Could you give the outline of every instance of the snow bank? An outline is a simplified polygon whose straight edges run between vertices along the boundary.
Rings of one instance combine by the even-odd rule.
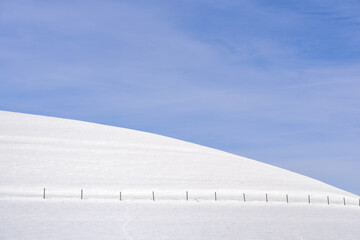
[[[71,120],[0,111],[0,239],[167,239],[230,239],[357,239],[360,235],[360,216],[359,197],[314,179],[263,163],[210,148],[153,134],[121,128]],[[42,199],[45,187],[46,199]],[[79,199],[83,188],[83,200]],[[342,203],[345,197],[347,206]]]
[[[212,192],[216,191],[257,192],[277,192],[281,194],[313,194],[350,196],[354,195],[313,179],[276,167],[256,161],[217,150],[190,143],[153,134],[121,128],[71,120],[25,114],[0,111],[0,192],[25,192],[37,192],[43,188],[47,188],[60,192],[84,189],[101,192],[109,191],[115,193],[119,191],[134,190],[147,192],[154,191],[205,191]]]

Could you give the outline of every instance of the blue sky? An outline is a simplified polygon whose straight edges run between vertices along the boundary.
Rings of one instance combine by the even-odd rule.
[[[360,3],[356,1],[331,1],[327,0],[299,1],[266,0],[222,1],[204,0],[156,1],[126,0],[34,1],[1,0],[0,5],[0,109],[90,121],[151,132],[205,145],[255,159],[307,175],[360,195]]]

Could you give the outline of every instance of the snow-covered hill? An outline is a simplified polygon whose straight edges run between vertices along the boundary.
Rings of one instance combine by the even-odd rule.
[[[308,177],[250,159],[194,144],[158,135],[127,129],[79,121],[17,113],[0,111],[0,212],[0,219],[3,224],[0,228],[0,239],[185,239],[223,239],[241,239],[240,234],[244,234],[245,239],[301,239],[305,237],[312,239],[330,238],[337,239],[347,233],[345,239],[356,239],[360,232],[354,228],[360,224],[359,198],[355,195]],[[117,201],[121,190],[124,200],[151,199],[153,190],[156,195],[156,202]],[[66,230],[74,220],[82,224],[79,232]],[[324,235],[323,230],[316,235],[318,224],[323,221],[330,223],[322,229],[329,232]],[[243,222],[262,222],[257,225],[235,223],[239,218]],[[84,201],[78,202],[80,188],[84,190]],[[102,231],[108,228],[109,224],[121,228],[108,230],[106,234]],[[271,231],[262,224],[271,224],[271,218],[274,225]],[[42,200],[43,188],[47,190],[46,194],[48,201]],[[189,202],[185,201],[185,191],[189,191]],[[65,234],[55,238],[52,232]],[[293,229],[292,235],[287,233],[286,228]],[[246,193],[247,203],[244,202],[243,193]],[[285,197],[287,194],[290,199],[288,204]],[[268,203],[264,200],[268,193]],[[311,204],[307,203],[311,194]],[[217,223],[217,218],[221,219],[221,224]],[[176,228],[182,228],[187,232],[183,232]],[[214,196],[217,191],[217,204]],[[40,226],[49,226],[46,230]],[[331,197],[328,205],[327,196]],[[238,229],[231,229],[235,224]],[[50,213],[56,211],[55,217]],[[149,217],[156,215],[155,220]],[[167,226],[171,222],[176,225]],[[93,232],[85,232],[92,228]],[[138,209],[144,209],[140,214]],[[206,234],[213,231],[213,235]],[[37,218],[39,211],[41,216]]]
[[[244,191],[295,192],[350,195],[348,193],[313,179],[279,168],[249,159],[206,147],[149,133],[85,122],[25,114],[0,111],[0,157],[1,165],[0,180],[1,188],[13,189],[17,188],[30,189],[46,187],[57,189],[88,188],[102,190],[148,189],[153,190],[239,190]]]

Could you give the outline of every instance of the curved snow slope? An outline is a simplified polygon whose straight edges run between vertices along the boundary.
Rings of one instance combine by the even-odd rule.
[[[311,178],[263,163],[217,150],[186,142],[158,135],[127,129],[79,121],[10,112],[0,111],[0,189],[4,190],[23,189],[40,189],[44,187],[55,189],[75,189],[84,188],[104,190],[122,190],[126,189],[151,190],[224,190],[236,189],[242,191],[290,192],[312,192],[343,195],[353,195]]]

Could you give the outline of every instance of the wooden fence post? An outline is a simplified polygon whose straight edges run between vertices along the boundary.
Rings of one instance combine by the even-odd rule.
[[[243,199],[245,203],[246,201],[245,192],[244,194],[243,192]]]
[[[346,204],[345,197],[343,197],[343,201],[345,207]]]
[[[329,197],[328,195],[327,198],[327,200],[328,206],[330,202]]]
[[[310,205],[310,195],[308,195],[308,202]]]
[[[188,191],[186,191],[186,201],[190,200],[189,199]]]
[[[81,201],[83,198],[83,189],[81,189]]]
[[[215,201],[217,201],[217,193],[215,191]]]
[[[43,199],[45,199],[46,198],[45,193],[45,187],[43,190]]]
[[[154,190],[152,193],[152,198],[154,202],[155,200]]]
[[[122,201],[122,195],[121,190],[119,196],[120,201]]]
[[[288,194],[286,194],[286,199],[287,203],[289,203]]]
[[[268,194],[266,192],[266,202],[268,202]]]

